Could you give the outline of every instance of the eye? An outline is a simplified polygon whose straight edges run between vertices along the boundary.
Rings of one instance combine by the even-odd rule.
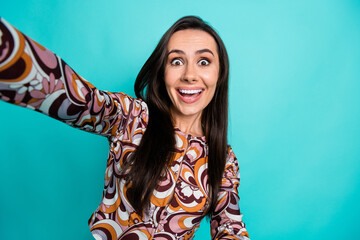
[[[183,62],[178,58],[173,59],[170,63],[170,64],[175,66],[179,66],[183,65]]]
[[[202,59],[197,63],[201,66],[206,66],[210,64],[210,61],[206,59]]]

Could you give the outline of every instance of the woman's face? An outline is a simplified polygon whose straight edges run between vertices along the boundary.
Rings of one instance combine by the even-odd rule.
[[[217,49],[217,45],[213,37],[205,31],[191,29],[176,31],[170,38],[167,49],[168,53],[165,68],[165,83],[168,94],[172,102],[172,107],[171,109],[173,118],[194,117],[200,117],[203,110],[210,102],[214,95],[219,73],[219,59]]]

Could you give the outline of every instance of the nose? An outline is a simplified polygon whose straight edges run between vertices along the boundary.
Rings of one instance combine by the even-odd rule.
[[[198,76],[196,68],[194,65],[189,63],[190,64],[186,64],[185,70],[184,72],[183,81],[189,82],[190,83],[197,82],[198,80]]]

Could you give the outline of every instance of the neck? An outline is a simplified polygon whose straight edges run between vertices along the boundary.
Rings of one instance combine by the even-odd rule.
[[[179,128],[182,132],[198,137],[202,137],[204,134],[202,127],[201,120],[201,113],[193,115],[187,116],[182,115],[178,114],[173,111],[171,111],[171,115],[173,123],[173,125]]]

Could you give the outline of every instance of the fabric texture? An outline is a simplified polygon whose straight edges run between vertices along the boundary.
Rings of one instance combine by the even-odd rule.
[[[204,216],[204,211],[209,207],[207,181],[207,161],[208,149],[205,137],[195,137],[182,132],[178,128],[174,128],[176,140],[176,155],[165,175],[151,196],[150,211],[141,218],[133,209],[126,196],[127,188],[124,180],[121,176],[123,167],[129,156],[138,146],[147,126],[148,120],[148,109],[146,103],[139,99],[135,99],[123,93],[114,93],[99,90],[76,73],[61,59],[53,53],[21,33],[2,18],[0,24],[0,99],[10,103],[29,108],[47,115],[63,122],[73,127],[107,137],[110,146],[105,177],[105,184],[101,203],[89,219],[89,227],[95,239],[192,239]],[[225,169],[219,193],[217,206],[211,220],[211,231],[212,239],[248,239],[248,234],[240,212],[238,190],[240,176],[238,162],[231,148],[229,146]]]

